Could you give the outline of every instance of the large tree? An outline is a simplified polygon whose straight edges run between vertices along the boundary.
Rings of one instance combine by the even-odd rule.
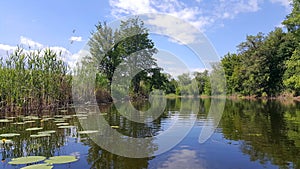
[[[292,12],[285,18],[287,19],[283,21],[283,24],[287,27],[288,31],[292,34],[294,39],[297,46],[294,51],[292,57],[286,63],[286,70],[284,76],[284,84],[287,88],[288,90],[292,90],[295,94],[296,95],[300,95],[300,43],[299,45],[300,39],[300,0],[293,0],[292,2],[293,8]]]
[[[147,79],[148,74],[153,68],[157,68],[156,62],[153,56],[157,51],[152,40],[149,37],[148,29],[146,29],[142,20],[137,17],[135,18],[130,18],[127,20],[121,22],[119,29],[113,29],[105,23],[99,23],[96,27],[96,32],[93,32],[88,44],[90,48],[91,57],[86,59],[96,64],[98,70],[101,75],[106,77],[108,81],[108,88],[110,88],[114,77],[119,76],[117,79],[129,77],[131,81],[132,89],[133,93],[138,93],[140,88],[140,81]],[[116,74],[117,69],[122,73]]]

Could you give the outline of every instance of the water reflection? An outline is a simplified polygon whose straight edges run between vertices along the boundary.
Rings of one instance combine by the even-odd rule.
[[[241,151],[249,156],[250,161],[259,161],[262,165],[268,162],[277,165],[281,168],[300,168],[300,149],[299,145],[300,137],[300,114],[299,103],[290,105],[284,105],[277,101],[228,101],[226,105],[220,127],[225,138],[232,140],[242,140],[240,147]]]
[[[24,124],[15,123],[23,121],[23,117],[14,118],[11,123],[0,123],[0,134],[7,133],[17,133],[21,135],[10,138],[14,144],[1,145],[1,157],[4,161],[0,167],[9,169],[16,167],[6,164],[11,158],[32,155],[40,155],[48,157],[56,155],[74,155],[81,159],[68,168],[119,168],[123,169],[162,168],[251,168],[300,168],[300,104],[295,102],[283,103],[276,101],[251,101],[227,100],[224,112],[218,128],[211,138],[203,144],[199,144],[198,139],[200,133],[208,120],[207,115],[210,109],[211,99],[205,99],[196,100],[192,99],[186,100],[182,99],[168,99],[164,112],[159,118],[151,120],[144,124],[132,121],[123,116],[113,105],[100,105],[100,114],[96,112],[99,107],[91,106],[82,110],[82,116],[73,116],[72,111],[59,116],[43,117]],[[108,145],[115,138],[114,134],[102,132],[109,132],[109,130],[102,130],[98,133],[90,134],[79,134],[78,131],[89,129],[96,129],[89,125],[85,126],[81,121],[91,122],[96,119],[95,127],[101,126],[103,121],[99,121],[99,115],[111,126],[120,126],[113,130],[134,138],[149,138],[148,142],[143,142],[135,147],[146,148],[150,153],[156,152],[160,145],[152,136],[157,136],[172,126],[175,120],[179,121],[176,131],[181,134],[181,130],[196,118],[196,122],[186,137],[176,146],[169,151],[161,155],[144,158],[128,158],[111,153],[98,145],[93,137],[102,141],[106,140]],[[39,131],[25,131],[31,127],[41,127],[45,130],[56,130],[50,137],[31,138],[30,134],[35,134]],[[147,110],[149,102],[133,105],[140,110]],[[68,124],[68,128],[59,128],[61,121]],[[122,149],[131,148],[120,146],[115,149]],[[63,168],[67,166],[61,165],[53,168]],[[107,142],[107,135],[112,138]],[[169,140],[163,142],[168,145]],[[194,114],[190,112],[195,111],[199,112]],[[100,139],[106,135],[105,139]]]

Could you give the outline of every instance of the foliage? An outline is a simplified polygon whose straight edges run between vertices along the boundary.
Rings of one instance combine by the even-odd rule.
[[[71,94],[71,76],[68,72],[68,66],[60,58],[62,54],[47,49],[40,51],[32,51],[28,52],[19,47],[15,51],[6,58],[2,58],[0,64],[0,97],[1,107],[9,111],[20,110],[24,112],[37,110],[41,113],[41,109],[52,104],[52,107],[60,107],[65,105],[70,102]]]

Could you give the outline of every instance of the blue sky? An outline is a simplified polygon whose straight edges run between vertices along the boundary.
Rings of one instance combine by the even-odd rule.
[[[65,60],[72,65],[77,58],[81,49],[85,47],[91,33],[94,29],[94,25],[101,21],[111,22],[121,17],[135,14],[152,13],[168,14],[183,20],[194,26],[206,36],[216,50],[217,54],[221,57],[228,52],[235,52],[238,44],[246,39],[246,35],[256,34],[259,32],[268,33],[277,26],[282,26],[281,22],[290,11],[289,0],[184,0],[94,0],[82,1],[60,0],[46,0],[42,1],[30,0],[25,1],[21,0],[2,0],[0,7],[0,55],[4,56],[7,51],[12,51],[16,45],[31,46],[31,49],[50,47],[54,50],[63,50],[66,55]],[[181,48],[182,45],[176,43],[165,38],[152,35],[154,41],[158,48],[167,50],[192,65],[187,65],[195,70],[203,67],[188,57],[193,54],[186,46]]]

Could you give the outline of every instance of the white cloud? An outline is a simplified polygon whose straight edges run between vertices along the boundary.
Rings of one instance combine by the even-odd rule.
[[[164,18],[160,16],[158,17],[152,14],[152,18],[148,21],[148,24],[155,26],[169,35],[175,39],[180,39],[185,44],[194,43],[198,37],[194,36],[194,30],[186,27],[187,24],[182,24],[178,23],[179,19],[187,22],[198,29],[197,31],[199,34],[199,29],[202,33],[207,29],[215,24],[222,25],[218,22],[224,19],[232,19],[237,15],[241,13],[251,12],[255,12],[259,10],[263,0],[250,0],[246,1],[242,0],[217,0],[212,2],[198,1],[196,2],[200,5],[195,6],[191,6],[182,0],[138,0],[140,1],[132,0],[110,0],[110,4],[112,8],[112,14],[118,18],[124,15],[134,15],[150,13],[165,14],[178,18],[176,23],[168,17]],[[170,29],[170,23],[174,27]]]
[[[58,54],[58,59],[60,59],[66,63],[72,68],[74,67],[76,62],[78,58],[84,54],[81,50],[77,53],[73,54],[67,49],[63,47],[59,46],[45,46],[40,43],[34,41],[28,38],[21,36],[20,39],[20,43],[23,45],[27,45],[23,47],[23,52],[27,53],[32,52],[36,52],[39,50],[43,51],[42,52],[47,49],[49,49]],[[3,57],[5,58],[15,50],[17,49],[17,46],[12,46],[4,44],[0,44],[0,58]],[[29,49],[27,48],[30,47]]]
[[[191,6],[183,0],[123,0],[110,0],[110,5],[112,8],[112,15],[116,16],[117,18],[124,15],[133,15],[149,13],[159,13],[168,14],[172,16],[177,17],[184,20],[188,22],[202,31],[204,31],[215,24],[219,24],[222,25],[222,20],[227,19],[233,19],[238,15],[242,13],[256,12],[260,10],[262,5],[266,0],[216,0],[205,2],[207,1],[197,0],[196,1],[199,5],[195,6]],[[290,9],[289,0],[267,0],[273,3],[278,3]]]
[[[72,37],[71,36],[69,40],[72,41],[81,42],[82,41],[82,37],[78,36],[80,37],[73,36]]]
[[[43,47],[43,45],[28,38],[21,36],[20,39],[20,44],[26,45],[27,46],[31,48],[38,48],[38,49]]]
[[[16,46],[12,46],[3,44],[0,44],[0,58],[5,57],[13,52],[17,47]]]
[[[290,9],[291,8],[290,3],[292,1],[288,0],[269,0],[273,3],[280,3],[280,4],[288,9]]]

